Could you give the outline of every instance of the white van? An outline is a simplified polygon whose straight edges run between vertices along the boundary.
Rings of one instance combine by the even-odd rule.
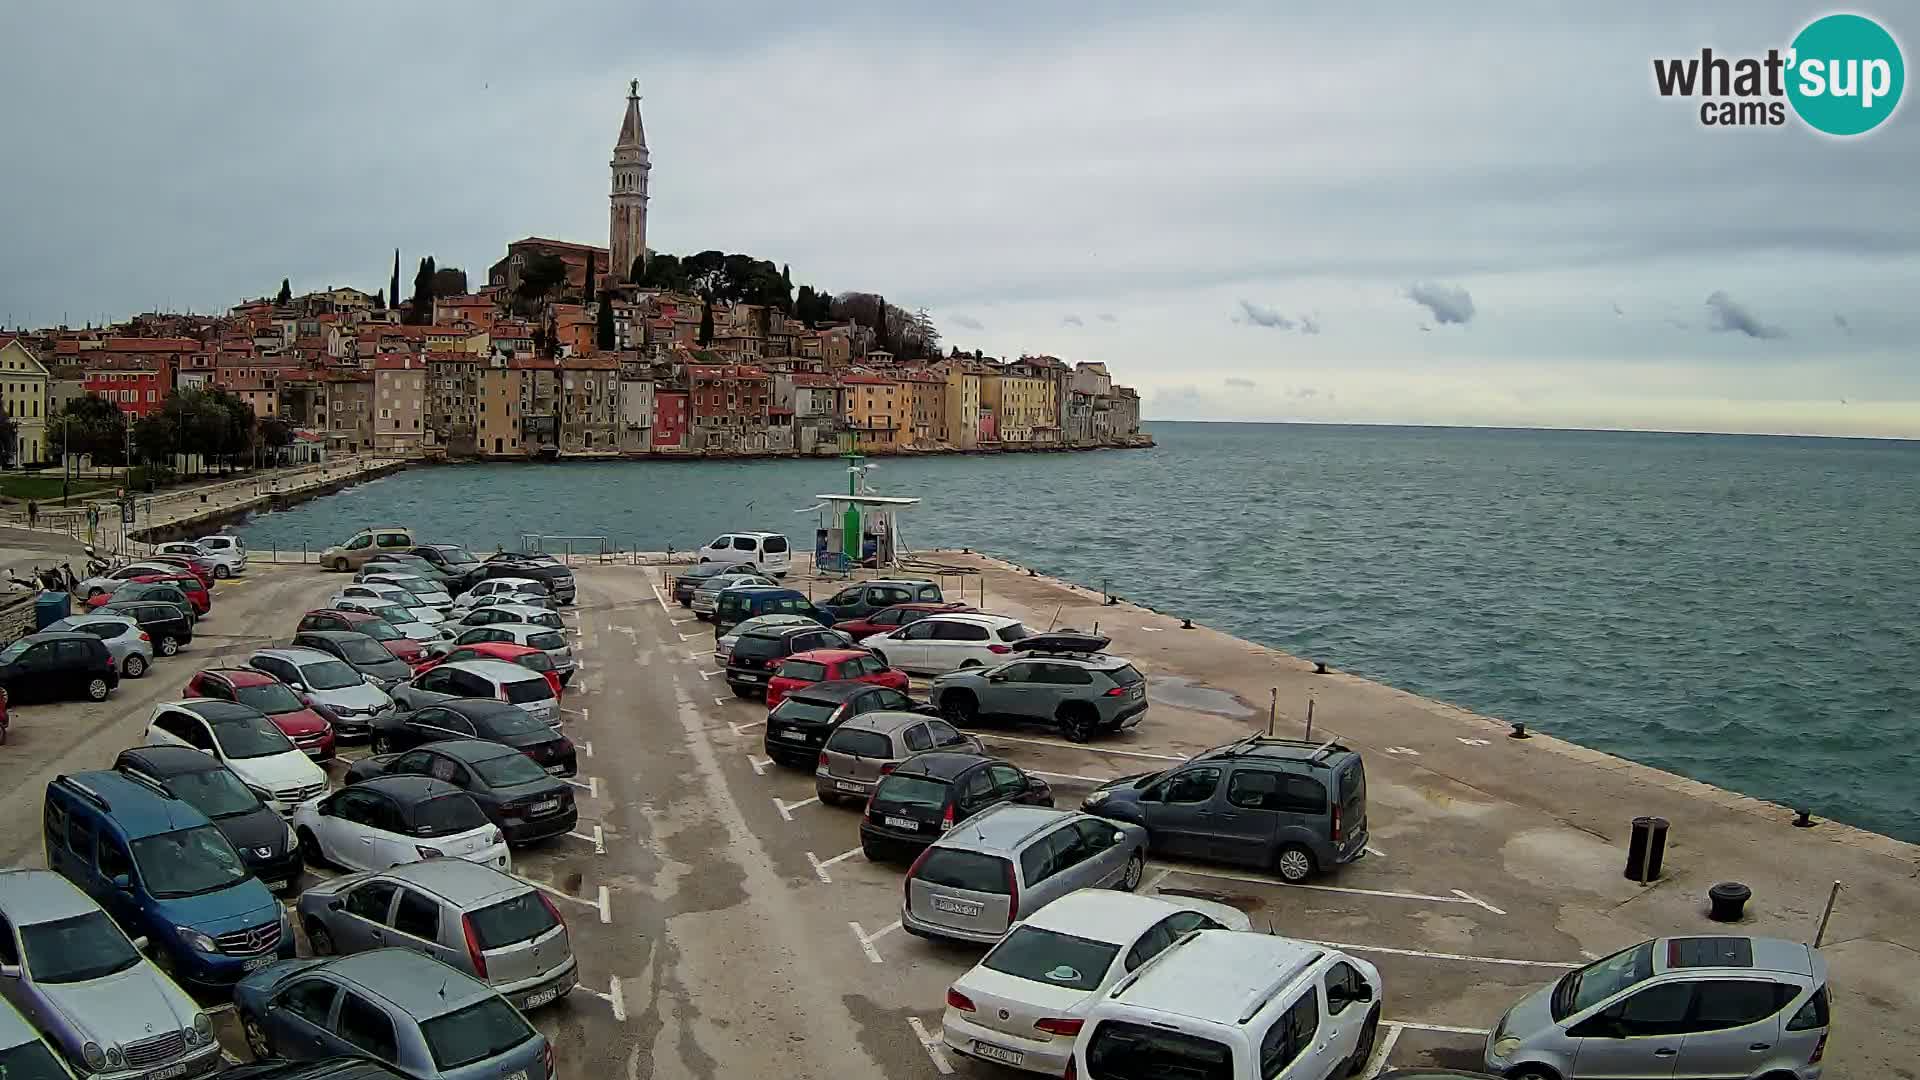
[[[785,535],[768,532],[735,532],[721,535],[699,550],[699,562],[741,563],[749,564],[776,578],[784,578],[790,567],[790,546]]]

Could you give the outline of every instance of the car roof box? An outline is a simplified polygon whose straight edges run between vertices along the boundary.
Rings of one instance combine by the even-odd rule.
[[[1013,650],[1029,653],[1080,655],[1100,653],[1110,644],[1109,636],[1068,629],[1030,635],[1010,644]]]

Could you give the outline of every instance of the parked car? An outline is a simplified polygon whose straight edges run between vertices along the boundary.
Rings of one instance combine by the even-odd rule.
[[[165,564],[191,574],[202,587],[211,589],[216,579],[213,564],[198,554],[178,554],[156,553],[148,556],[147,561]]]
[[[118,585],[145,575],[171,572],[177,568],[169,564],[142,560],[128,563],[99,574],[80,579],[73,591],[80,598],[89,599],[99,594],[113,591]]]
[[[833,730],[846,719],[869,712],[914,710],[916,706],[902,690],[857,681],[836,681],[815,684],[788,695],[767,717],[763,739],[764,750],[774,762],[794,768],[816,767],[817,758]]]
[[[330,599],[330,603],[342,600],[354,600],[408,608],[409,612],[425,613],[433,608],[420,602],[412,592],[398,585],[374,581],[355,581],[340,588]],[[421,621],[436,621],[431,619],[417,617]]]
[[[673,578],[672,592],[674,600],[684,608],[690,608],[693,597],[699,586],[715,575],[755,570],[751,562],[739,560],[704,562],[686,568]]]
[[[975,613],[977,609],[965,604],[956,602],[899,603],[874,611],[862,617],[839,620],[833,623],[833,628],[847,634],[857,642],[876,634],[887,633],[934,614],[957,613]]]
[[[359,569],[360,573],[379,571],[408,574],[441,584],[447,592],[454,591],[455,578],[431,561],[408,552],[382,551],[370,557]]]
[[[125,615],[89,612],[57,620],[43,628],[41,632],[77,632],[90,634],[103,641],[122,677],[135,678],[143,676],[152,664],[153,654],[151,635],[141,628],[137,621]]]
[[[440,655],[426,658],[414,668],[415,675],[421,674],[443,663],[477,660],[494,660],[513,663],[546,676],[558,700],[562,695],[563,685],[551,655],[542,649],[513,643],[505,628],[522,624],[505,624],[501,627],[477,627],[462,636],[467,642],[456,641],[450,650]],[[555,633],[542,628],[531,628],[541,634]]]
[[[510,703],[478,698],[451,698],[408,713],[390,714],[375,721],[372,745],[375,753],[390,754],[449,738],[468,738],[496,742],[520,751],[552,775],[573,776],[577,771],[577,751],[572,742],[548,724]]]
[[[8,696],[4,687],[0,687],[0,745],[4,745],[7,740],[11,720],[8,705]]]
[[[860,829],[862,850],[871,862],[908,853],[918,853],[951,828],[992,807],[1008,802],[1047,807],[1053,806],[1053,795],[1047,783],[1004,761],[982,755],[950,752],[928,752],[911,757],[882,778],[866,805]]]
[[[90,607],[98,607],[112,599],[164,599],[178,603],[174,598],[156,590],[154,586],[170,586],[183,596],[191,616],[196,619],[209,613],[211,606],[211,592],[198,576],[184,570],[177,570],[171,573],[142,575],[118,586],[109,594],[92,598],[88,602]],[[142,590],[135,586],[148,586]]]
[[[821,682],[850,681],[891,688],[906,696],[910,680],[904,672],[887,667],[870,653],[857,647],[819,649],[793,654],[779,664],[767,686],[766,703],[770,709],[776,707],[787,694]]]
[[[1012,654],[1012,646],[1030,633],[1018,619],[990,614],[956,613],[931,615],[892,631],[873,635],[863,640],[862,645],[878,654],[891,665],[913,673],[936,675],[952,671],[995,664]]]
[[[86,601],[90,609],[101,609],[111,603],[154,602],[171,604],[179,608],[191,627],[199,618],[200,608],[175,581],[158,579],[155,575],[144,575],[139,578],[122,582],[109,592],[95,594]]]
[[[511,864],[504,836],[465,790],[426,776],[393,775],[370,778],[298,807],[292,821],[309,862],[358,870],[377,870],[427,859],[455,858],[507,870]]]
[[[394,585],[412,594],[416,604],[430,607],[445,608],[451,605],[453,598],[441,582],[408,572],[390,572],[380,569],[385,564],[369,563],[357,575],[358,582],[367,583],[377,583]]]
[[[726,670],[726,681],[737,697],[764,698],[768,682],[781,662],[794,654],[815,649],[851,647],[850,639],[818,624],[811,626],[776,627],[740,636],[731,652]]]
[[[499,603],[473,609],[459,619],[455,625],[456,633],[462,632],[459,627],[484,626],[505,623],[524,623],[561,631],[565,630],[565,622],[556,611],[515,603]]]
[[[262,713],[241,704],[206,698],[195,698],[155,705],[143,739],[148,746],[183,746],[208,754],[234,771],[266,804],[283,815],[290,815],[295,807],[324,793],[328,785],[326,774]]]
[[[714,614],[720,594],[728,589],[736,586],[753,585],[776,586],[771,579],[757,572],[737,572],[715,575],[704,582],[695,590],[691,607],[697,618],[707,621]]]
[[[846,584],[831,597],[820,602],[819,606],[828,612],[836,621],[861,619],[887,608],[912,603],[941,605],[945,598],[939,585],[926,579],[891,579],[878,578]]]
[[[118,615],[133,619],[148,635],[158,655],[164,657],[174,656],[194,638],[194,620],[180,605],[169,601],[126,599],[116,597],[94,610],[99,614]]]
[[[381,643],[366,635],[353,631],[319,630],[297,632],[290,643],[292,647],[310,649],[332,655],[363,675],[370,678],[384,691],[412,676],[412,667],[388,651]]]
[[[318,609],[305,613],[296,628],[298,632],[333,630],[361,633],[377,641],[391,655],[410,665],[419,662],[426,654],[420,643],[383,619],[366,612],[334,609]]]
[[[1087,1013],[1106,990],[1187,934],[1203,929],[1250,931],[1248,915],[1224,904],[1183,897],[1150,897],[1094,888],[1083,888],[1059,897],[1039,911],[1027,911],[980,962],[953,982],[947,992],[941,1035],[947,1048],[963,1056],[1053,1076],[1064,1074]],[[948,868],[947,877],[990,887],[1006,866],[992,867],[963,857]],[[942,845],[929,849],[929,862],[941,857]]]
[[[532,670],[551,672],[560,686],[570,682],[577,669],[577,663],[568,639],[562,631],[536,624],[507,622],[469,628],[454,639],[455,649],[484,645],[511,646],[537,651],[545,656],[547,662],[543,667],[532,663],[522,664]]]
[[[480,605],[481,601],[502,596],[551,598],[551,591],[542,581],[530,578],[502,577],[480,581],[454,597],[451,606],[455,613],[462,613]]]
[[[564,919],[551,900],[534,887],[503,872],[473,862],[443,859],[410,863],[384,871],[347,876],[319,884],[300,897],[298,914],[317,955],[352,954],[389,944],[419,952],[488,984],[519,1008],[529,1011],[568,995],[577,983],[578,970]]]
[[[1096,733],[1117,731],[1137,725],[1148,708],[1146,680],[1127,660],[1102,653],[1109,639],[1101,635],[1056,632],[1032,635],[1013,644],[1015,658],[992,666],[937,675],[928,691],[928,700],[956,726],[971,726],[983,718],[1036,722],[1057,728],[1069,741],[1087,743]]]
[[[423,617],[427,612],[378,601],[343,597],[333,602],[327,610],[361,613],[377,618],[391,626],[409,639],[422,646],[423,650],[450,640],[452,635],[442,620],[424,621]]]
[[[134,1080],[165,1071],[190,1080],[218,1071],[222,1059],[209,1014],[142,954],[143,941],[130,938],[101,907],[67,879],[45,870],[12,869],[0,871],[0,994],[12,1007],[0,1023],[0,1038],[9,1048],[0,1052],[7,1076],[20,1080],[66,1080],[74,1073],[48,1053],[35,1051],[20,1022],[23,1013],[65,1061],[95,1080]]]
[[[339,572],[357,571],[373,555],[383,552],[404,552],[416,546],[411,532],[403,527],[388,526],[361,530],[340,544],[323,549],[319,561],[323,567]]]
[[[148,785],[162,795],[185,802],[206,816],[230,842],[249,871],[274,891],[297,889],[302,875],[302,857],[293,828],[231,769],[211,756],[182,746],[136,746],[121,751],[115,760],[113,770]]]
[[[274,1058],[258,1059],[252,1063],[230,1066],[221,1073],[221,1080],[407,1080],[404,1076],[390,1067],[363,1057],[338,1056],[296,1061]]]
[[[121,678],[105,642],[91,633],[44,631],[17,639],[0,650],[0,691],[5,693],[9,706],[36,701],[81,698],[97,702],[106,700]]]
[[[197,539],[196,545],[215,566],[216,577],[229,577],[245,573],[248,563],[248,554],[244,540],[239,536],[227,534],[216,534]],[[224,567],[227,572],[223,574],[219,571]]]
[[[191,804],[162,795],[137,780],[110,770],[59,776],[44,789],[43,840],[49,866],[89,895],[126,931],[149,940],[156,962],[179,982],[195,990],[225,991],[247,971],[295,954],[288,919],[265,884],[255,877],[223,833]]]
[[[337,958],[316,958],[272,965],[244,980],[235,988],[235,1005],[248,1046],[257,1059],[362,1056],[387,1064],[414,1080],[475,1080],[482,1078],[553,1080],[553,1048],[504,997],[490,987],[426,955],[406,949],[384,948]]]
[[[300,750],[315,761],[330,761],[336,752],[336,736],[330,710],[307,701],[289,687],[266,673],[247,668],[214,668],[200,671],[184,686],[183,695],[237,703],[262,712]]]
[[[710,619],[717,640],[742,622],[769,614],[802,614],[819,625],[828,626],[833,620],[797,590],[783,586],[759,584],[735,585],[719,594],[714,613]]]
[[[916,936],[989,944],[1000,940],[1022,915],[1029,915],[1061,897],[1081,888],[1116,888],[1131,893],[1144,876],[1147,838],[1145,829],[1070,811],[1002,803],[967,819],[966,828],[948,830],[920,854],[906,876],[901,928]]]
[[[479,565],[479,559],[461,545],[440,544],[418,545],[406,552],[433,565],[451,578],[460,578]]]
[[[864,712],[844,720],[834,727],[821,750],[815,769],[816,793],[823,804],[833,805],[849,799],[866,800],[881,779],[914,754],[930,751],[983,755],[985,751],[978,739],[958,731],[945,722],[916,712],[883,710]]]
[[[437,666],[392,689],[393,701],[402,710],[416,710],[454,698],[482,698],[510,703],[541,722],[557,728],[560,723],[557,700],[551,685],[543,673],[532,671],[517,664],[493,660],[471,660]]]
[[[1485,1068],[1504,1077],[1547,1079],[1761,1076],[1813,1080],[1820,1076],[1830,1019],[1826,958],[1804,943],[1772,938],[1728,935],[1660,938],[1641,943],[1591,963],[1528,995],[1504,1014],[1486,1042]]]
[[[756,616],[734,626],[716,639],[714,657],[718,666],[725,667],[734,645],[740,635],[758,630],[789,626],[817,626],[822,624],[813,616],[798,614],[773,614]]]
[[[768,532],[737,532],[722,535],[699,549],[698,556],[700,562],[726,562],[751,564],[762,572],[777,578],[784,578],[789,571],[791,555],[787,538],[783,534]]]
[[[1293,884],[1363,857],[1368,836],[1365,768],[1361,755],[1341,744],[1255,736],[1201,754],[1168,770],[1110,781],[1087,796],[1081,808],[1107,818],[1146,825],[1159,855],[1234,863],[1270,870],[1283,880]]]
[[[1091,1007],[1076,1040],[1069,1072],[1085,1077],[1203,1076],[1305,1080],[1359,1075],[1372,1054],[1380,1023],[1381,979],[1375,966],[1332,947],[1265,934],[1226,930],[1199,930],[1178,939],[1126,977]]]
[[[483,580],[502,577],[531,578],[545,583],[558,603],[573,604],[576,597],[576,584],[571,570],[550,557],[521,553],[502,553],[490,557],[472,571],[459,583],[462,589],[469,589]]]
[[[493,822],[501,828],[510,844],[521,845],[573,830],[579,818],[570,784],[552,776],[515,748],[470,738],[437,742],[397,754],[372,756],[353,763],[346,776],[349,785],[380,775],[408,775],[429,776],[456,785],[472,795]]]
[[[307,705],[326,707],[337,736],[349,737],[367,734],[372,717],[393,710],[393,702],[387,692],[367,681],[366,677],[331,655],[311,649],[274,648],[258,650],[249,656],[246,666],[267,674],[290,687]]]

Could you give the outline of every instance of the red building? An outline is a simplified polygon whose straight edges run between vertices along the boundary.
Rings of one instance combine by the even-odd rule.
[[[682,391],[657,390],[654,395],[652,426],[652,446],[659,448],[674,448],[685,447],[689,425],[689,395]]]
[[[116,404],[121,411],[135,417],[143,417],[159,410],[171,388],[162,383],[162,373],[149,369],[114,368],[116,369],[88,371],[83,382],[83,390]]]
[[[758,452],[767,450],[767,431],[771,389],[769,375],[760,368],[748,365],[689,365],[687,369],[691,402],[693,432],[697,448]]]

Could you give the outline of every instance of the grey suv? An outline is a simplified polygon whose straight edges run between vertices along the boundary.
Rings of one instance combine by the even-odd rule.
[[[964,727],[984,717],[1029,720],[1054,725],[1071,741],[1086,742],[1098,731],[1115,731],[1138,724],[1148,708],[1146,679],[1126,660],[1101,653],[1110,639],[1068,631],[1032,635],[1010,645],[1018,657],[991,667],[959,670],[935,677],[929,690],[929,700],[949,721]]]
[[[1598,960],[1533,993],[1509,1010],[1488,1038],[1484,1061],[1489,1071],[1524,1080],[1580,1080],[1601,1077],[1729,1076],[1813,1080],[1820,1076],[1829,1023],[1827,962],[1806,944],[1772,938],[1729,936],[1656,938]]]
[[[315,954],[326,955],[395,946],[421,952],[485,982],[521,1009],[538,1008],[568,994],[577,983],[577,966],[566,927],[553,903],[530,885],[490,867],[458,859],[436,859],[397,866],[387,871],[349,875],[316,884],[300,897],[297,912]]]
[[[1147,846],[1146,829],[1074,812],[1019,805],[1001,805],[969,820],[964,829],[950,830],[920,856],[907,875],[901,925],[910,934],[988,944],[998,941],[1017,920],[1078,889],[1112,887],[1130,892],[1139,886],[1144,870]]]
[[[944,599],[940,586],[934,582],[922,579],[873,579],[846,586],[818,606],[831,614],[835,621],[860,619],[880,610],[899,604],[914,602],[940,603]]]
[[[0,994],[22,1013],[72,1065],[74,1073],[97,1080],[139,1080],[144,1077],[191,1078],[217,1071],[222,1061],[209,1016],[140,952],[145,940],[131,941],[98,905],[59,874],[39,870],[0,870]]]
[[[1366,777],[1362,756],[1341,744],[1255,736],[1205,752],[1164,772],[1119,778],[1099,787],[1084,800],[1081,808],[1104,817],[1144,825],[1152,835],[1155,851],[1163,855],[1241,864],[1272,871],[1292,884],[1364,856],[1367,839]]]

